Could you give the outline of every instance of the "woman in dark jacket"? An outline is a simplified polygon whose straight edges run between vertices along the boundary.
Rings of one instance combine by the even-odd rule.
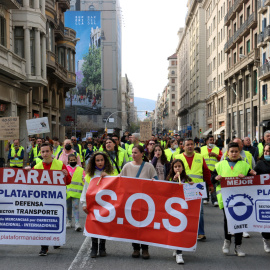
[[[154,147],[153,151],[150,153],[150,157],[152,165],[155,167],[157,174],[159,180],[166,180],[170,170],[170,164],[167,160],[163,147],[159,144],[156,144]]]
[[[265,144],[264,147],[263,155],[256,165],[254,169],[256,171],[257,175],[266,174],[270,174],[270,144]],[[262,235],[263,239],[264,247],[265,252],[270,253],[270,233],[267,233],[263,232]]]

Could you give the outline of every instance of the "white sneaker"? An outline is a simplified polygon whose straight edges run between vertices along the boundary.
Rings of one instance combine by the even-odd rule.
[[[182,254],[176,254],[176,263],[179,264],[184,264],[184,262]]]
[[[82,230],[81,226],[79,222],[76,222],[75,225],[75,231],[79,231],[78,232]]]
[[[219,205],[217,201],[214,202],[214,207],[218,207]]]
[[[270,253],[270,239],[264,239],[263,237],[264,247],[265,252]]]
[[[66,227],[67,229],[72,227],[72,223],[71,220],[67,220],[66,225]]]
[[[243,237],[246,238],[250,238],[250,237],[249,233],[245,232],[243,232]]]
[[[203,204],[205,205],[209,203],[208,202],[207,200],[203,200]]]
[[[222,250],[224,254],[228,254],[229,252],[231,242],[229,240],[225,239],[224,242],[224,246],[223,244]]]
[[[177,254],[175,249],[174,251],[173,253],[173,257],[176,257]]]
[[[236,255],[240,257],[244,257],[245,255],[245,254],[241,249],[241,245],[237,245],[235,248],[235,250],[234,250]]]

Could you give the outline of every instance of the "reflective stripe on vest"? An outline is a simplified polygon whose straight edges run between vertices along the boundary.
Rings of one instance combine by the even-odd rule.
[[[215,167],[218,175],[220,175],[223,177],[238,177],[239,174],[247,175],[250,168],[249,165],[246,161],[238,161],[235,165],[233,169],[231,169],[231,168],[228,161],[226,160],[224,160],[218,163],[217,163]],[[216,188],[216,194],[220,210],[224,208],[222,196],[221,191],[221,186],[219,183]]]
[[[19,167],[23,167],[23,159],[19,159],[15,160],[16,159],[10,159],[10,167],[16,166]],[[17,151],[17,156],[20,156],[22,151],[23,150],[25,149],[21,146],[20,145],[18,152]],[[11,157],[14,157],[16,153],[14,146],[12,149],[11,147]]]
[[[67,199],[70,197],[76,198],[80,198],[83,190],[84,184],[82,178],[83,180],[83,172],[84,172],[83,168],[79,167],[77,167],[72,177],[72,181],[71,182],[67,187]]]
[[[53,159],[52,164],[50,170],[62,170],[63,164],[63,162],[55,159]],[[43,162],[40,162],[34,166],[34,169],[44,169]]]
[[[203,146],[202,148],[201,146],[201,154],[204,158],[209,170],[213,171],[215,167],[215,165],[218,161],[218,159],[214,157],[209,157],[208,147],[207,146]],[[218,155],[220,150],[219,149],[218,147],[214,147],[211,152]]]
[[[190,168],[184,154],[180,154],[175,156],[175,159],[180,159],[183,161],[185,168],[186,174],[196,183],[203,182],[203,157],[201,154],[195,153],[194,154],[192,165],[190,170]]]

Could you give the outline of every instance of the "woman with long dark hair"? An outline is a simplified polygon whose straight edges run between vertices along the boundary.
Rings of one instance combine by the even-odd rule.
[[[107,154],[103,152],[95,152],[88,163],[85,173],[86,173],[85,179],[85,183],[83,191],[80,200],[82,204],[83,210],[87,215],[88,213],[86,201],[86,193],[90,183],[91,179],[98,176],[103,177],[113,174],[114,170],[112,165]],[[106,240],[104,239],[100,239],[99,245],[98,243],[98,238],[96,238],[92,237],[92,242],[91,255],[90,253],[91,258],[95,258],[97,257],[98,249],[99,251],[99,256],[103,257],[106,256],[106,250],[105,246]]]
[[[105,145],[104,152],[106,152],[107,153],[110,159],[111,163],[114,168],[114,174],[112,175],[118,175],[121,171],[126,162],[124,152],[118,150],[118,147],[114,139],[110,138],[106,139],[105,142],[104,147]]]
[[[148,162],[148,160],[145,155],[144,148],[140,145],[132,147],[132,159],[134,160],[126,164],[120,174],[120,176],[124,176],[136,178],[153,179],[157,179],[157,176],[156,171],[152,164]],[[148,245],[135,243],[132,243],[133,248],[134,250],[132,254],[132,258],[136,258],[140,257],[140,249],[142,249],[142,255],[143,259],[149,259],[150,257],[148,250]]]
[[[160,144],[156,144],[154,147],[153,151],[150,154],[150,159],[153,166],[155,167],[157,174],[159,180],[164,180],[166,179],[170,169],[170,164],[168,161],[163,148]]]

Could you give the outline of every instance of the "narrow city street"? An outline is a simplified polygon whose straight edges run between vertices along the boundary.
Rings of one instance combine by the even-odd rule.
[[[232,270],[237,269],[269,269],[269,264],[270,254],[264,253],[262,238],[259,233],[250,233],[251,238],[247,239],[243,238],[243,249],[246,253],[246,257],[238,257],[233,254],[233,244],[231,247],[231,252],[229,256],[225,256],[221,250],[224,238],[223,233],[223,218],[221,210],[211,205],[204,206],[205,218],[205,227],[207,239],[203,242],[198,242],[196,253],[188,252],[183,252],[184,265],[177,265],[173,256],[173,250],[154,247],[150,246],[149,251],[151,256],[150,260],[144,260],[141,258],[135,259],[131,257],[132,249],[131,244],[122,242],[108,241],[106,246],[108,255],[102,258],[98,257],[95,259],[90,258],[91,239],[84,237],[82,233],[78,233],[71,229],[67,229],[67,242],[65,246],[56,250],[50,247],[48,256],[39,258],[38,253],[41,247],[37,246],[7,246],[0,245],[0,252],[1,270],[30,270],[38,269],[47,270],[56,269],[61,270],[67,269],[71,270],[84,269],[100,269],[104,270],[111,269],[147,269],[151,270],[164,269],[198,269],[202,270],[211,269],[228,269]],[[83,212],[81,212],[81,223],[83,223],[85,217]]]

